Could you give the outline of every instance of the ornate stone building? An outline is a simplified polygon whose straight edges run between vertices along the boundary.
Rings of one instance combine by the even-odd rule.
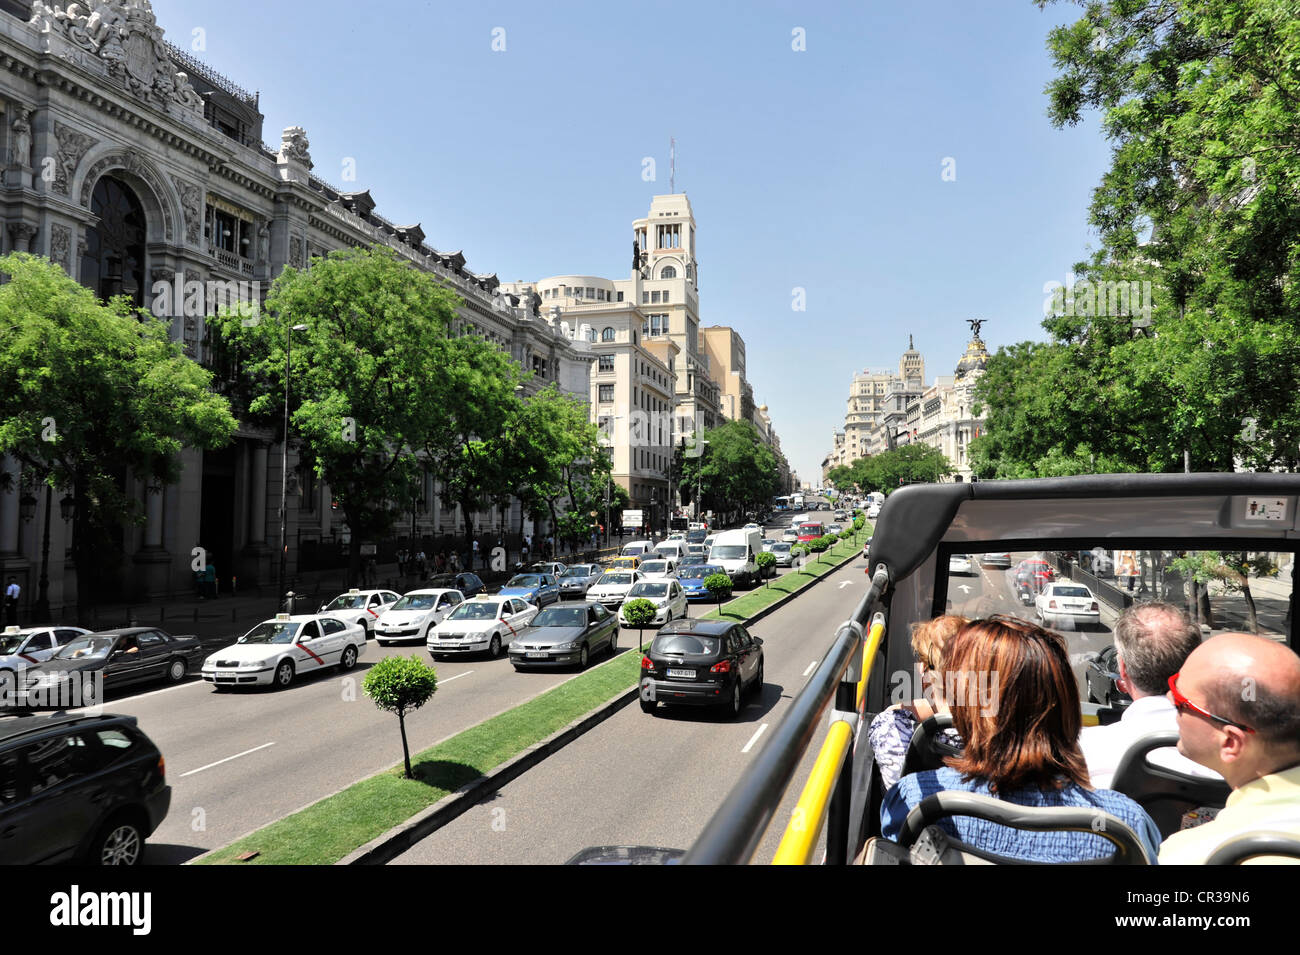
[[[259,99],[166,41],[148,0],[100,0],[94,3],[0,2],[0,157],[4,161],[0,208],[2,250],[44,254],[103,296],[123,293],[172,323],[172,337],[214,372],[219,390],[231,387],[239,371],[208,334],[202,314],[183,314],[179,304],[197,288],[211,314],[222,301],[260,299],[284,266],[308,267],[312,257],[346,247],[383,243],[450,286],[465,300],[458,316],[536,374],[532,388],[554,381],[586,400],[592,352],[538,312],[539,297],[506,294],[493,274],[474,274],[461,253],[431,248],[419,224],[399,225],[379,215],[369,190],[339,188],[314,175],[307,133],[300,127],[285,128],[277,145],[264,144]],[[124,486],[140,501],[146,524],[120,528],[122,596],[138,597],[191,589],[191,549],[203,546],[222,580],[270,580],[282,481],[288,481],[289,565],[295,572],[301,545],[338,534],[328,491],[290,455],[287,475],[274,436],[245,424],[232,444],[217,452],[186,451],[181,482],[161,489],[124,474]],[[0,555],[5,573],[18,575],[26,600],[35,595],[42,521],[22,521],[19,500],[31,486],[10,459],[4,466],[18,477],[16,490],[0,495]],[[50,602],[56,608],[71,600],[72,573],[63,573],[69,529],[55,510],[50,532]],[[420,534],[452,531],[457,515],[426,481],[423,506],[405,522]],[[498,527],[507,516],[493,512],[485,522]]]

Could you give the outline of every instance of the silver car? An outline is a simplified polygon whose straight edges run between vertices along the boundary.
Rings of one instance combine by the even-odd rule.
[[[596,601],[563,601],[539,612],[528,627],[520,631],[509,646],[509,659],[517,671],[535,667],[587,666],[591,655],[608,649],[611,656],[616,652],[619,627],[617,617]]]
[[[585,597],[592,584],[599,579],[603,571],[599,565],[591,564],[570,565],[559,578],[561,590],[561,599],[566,600]]]

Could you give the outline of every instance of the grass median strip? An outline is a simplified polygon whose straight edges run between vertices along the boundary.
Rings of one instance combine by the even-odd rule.
[[[641,655],[634,644],[614,659],[411,757],[415,780],[403,779],[400,763],[198,859],[195,864],[323,865],[331,864],[543,740],[611,698],[635,685],[640,675]],[[802,571],[788,574],[723,606],[727,619],[744,619],[831,571],[835,562],[853,553],[861,544],[844,540],[825,553],[821,562],[810,561]],[[621,644],[637,638],[635,629],[621,631]],[[239,863],[236,857],[250,851],[258,854],[248,863]],[[392,735],[394,747],[400,749],[394,724]],[[718,618],[716,610],[704,616]]]

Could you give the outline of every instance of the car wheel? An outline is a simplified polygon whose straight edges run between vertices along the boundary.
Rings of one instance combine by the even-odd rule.
[[[615,655],[617,648],[619,631],[616,627],[611,633],[609,641],[609,654],[611,658]]]
[[[583,670],[587,668],[589,660],[589,651],[588,646],[585,642],[580,649],[579,668]]]
[[[187,666],[184,660],[177,658],[169,664],[167,672],[167,678],[170,683],[178,683],[185,678],[187,670]]]
[[[357,620],[357,624],[362,630],[366,640],[371,640],[371,634],[365,619]]]
[[[384,640],[376,638],[378,645],[383,646],[389,646],[389,641]]]
[[[213,691],[217,693],[223,693],[228,691],[231,687],[227,685],[213,683]]]
[[[345,671],[351,670],[355,667],[357,660],[358,652],[355,646],[349,645],[345,649],[341,657],[340,662],[341,668]]]
[[[763,662],[760,658],[758,669],[754,680],[751,686],[756,698],[761,698],[764,684],[764,673]]]
[[[640,701],[640,706],[643,712],[652,714],[657,711],[657,701],[651,700],[643,700]]]
[[[141,864],[143,858],[145,837],[142,828],[133,820],[126,818],[119,818],[109,822],[100,830],[91,846],[87,861],[94,865],[127,865],[132,866]]]
[[[491,659],[495,659],[499,657],[501,652],[501,640],[499,634],[493,634],[488,649],[488,654]]]
[[[741,681],[738,677],[733,686],[733,690],[729,706],[729,712],[732,717],[738,717],[742,708],[742,692]]]
[[[295,672],[294,664],[288,660],[284,660],[278,666],[274,674],[273,685],[277,688],[283,688],[287,687],[292,683]]]

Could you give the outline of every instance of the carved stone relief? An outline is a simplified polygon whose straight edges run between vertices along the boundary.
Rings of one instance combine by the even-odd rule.
[[[201,236],[203,211],[200,190],[198,186],[172,175],[172,180],[176,187],[180,199],[185,221],[186,241],[192,245],[199,245]]]
[[[72,231],[68,226],[56,223],[51,226],[51,236],[50,259],[71,274],[70,258]]]
[[[53,187],[55,191],[65,196],[69,194],[72,179],[81,160],[85,155],[98,141],[92,137],[60,122],[54,121],[54,133],[58,144],[57,149]]]

